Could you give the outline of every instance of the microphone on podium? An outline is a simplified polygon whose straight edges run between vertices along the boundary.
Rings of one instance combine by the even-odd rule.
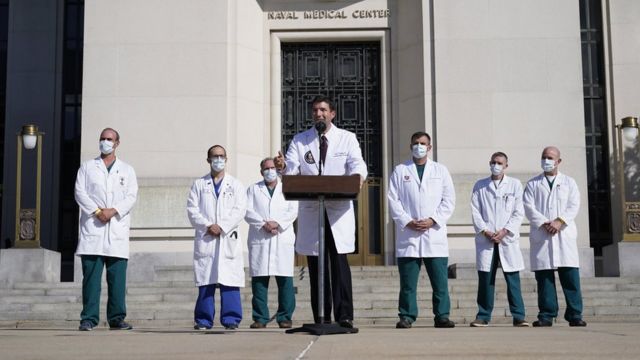
[[[320,149],[319,155],[320,153],[319,166],[319,172],[318,176],[322,174],[322,168],[323,164],[322,153],[323,149],[322,148],[322,135],[326,129],[326,125],[324,121],[317,121],[314,126],[318,134],[319,141],[320,147],[319,151]]]

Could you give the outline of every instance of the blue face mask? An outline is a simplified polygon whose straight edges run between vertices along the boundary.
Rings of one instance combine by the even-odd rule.
[[[214,172],[221,172],[225,167],[225,159],[219,158],[214,158],[211,162],[211,167]]]
[[[262,172],[265,182],[270,183],[276,180],[277,178],[277,173],[276,169],[266,169]]]

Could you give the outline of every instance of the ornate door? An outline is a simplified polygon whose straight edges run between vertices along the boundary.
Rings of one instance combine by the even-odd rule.
[[[283,43],[282,48],[282,135],[283,153],[287,149],[291,140],[296,133],[306,130],[312,126],[311,102],[318,94],[332,98],[336,106],[336,116],[333,122],[337,126],[355,133],[360,143],[363,155],[368,167],[369,177],[356,202],[357,224],[356,252],[348,257],[351,265],[370,265],[383,264],[382,197],[382,145],[380,87],[380,45],[377,41],[363,43]],[[299,258],[298,263],[304,263],[303,259]]]

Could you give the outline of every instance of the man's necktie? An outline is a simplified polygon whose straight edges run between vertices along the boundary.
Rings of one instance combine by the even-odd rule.
[[[321,137],[320,146],[320,158],[323,165],[325,164],[326,157],[328,145],[327,140],[327,139],[324,135]]]

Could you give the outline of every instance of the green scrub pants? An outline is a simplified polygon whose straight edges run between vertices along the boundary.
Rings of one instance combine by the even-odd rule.
[[[495,244],[491,263],[490,272],[478,271],[478,289],[477,296],[478,312],[475,318],[490,322],[492,311],[494,307],[495,293],[495,282],[497,269],[500,262],[499,253],[499,245]],[[525,307],[522,296],[521,291],[519,271],[513,272],[503,272],[507,286],[507,294],[510,311],[514,320],[525,320]]]
[[[267,325],[270,320],[268,305],[268,289],[270,276],[260,276],[256,277],[252,277],[252,314],[253,320]],[[293,277],[279,276],[275,276],[276,281],[278,288],[278,308],[276,314],[276,321],[279,323],[283,321],[291,321],[296,304],[293,283]]]
[[[83,300],[83,309],[81,313],[81,321],[90,321],[93,326],[97,326],[99,322],[101,283],[103,267],[107,269],[106,278],[108,288],[107,319],[109,324],[113,324],[125,319],[126,315],[125,295],[126,291],[126,281],[127,259],[95,255],[81,255],[83,278],[82,294]]]
[[[583,306],[580,285],[579,268],[567,267],[559,267],[557,271],[564,294],[567,306],[564,315],[564,319],[569,321],[582,319]],[[558,316],[558,304],[554,270],[540,270],[535,272],[535,277],[537,282],[538,300],[538,304],[539,310],[538,319],[545,321],[550,321]]]
[[[421,258],[399,257],[397,259],[400,278],[399,307],[398,305],[400,319],[404,319],[411,323],[415,321],[418,315],[417,296],[417,287],[421,265],[423,261],[433,290],[432,302],[435,320],[448,319],[450,310],[450,299],[448,291],[448,257],[428,258]]]

